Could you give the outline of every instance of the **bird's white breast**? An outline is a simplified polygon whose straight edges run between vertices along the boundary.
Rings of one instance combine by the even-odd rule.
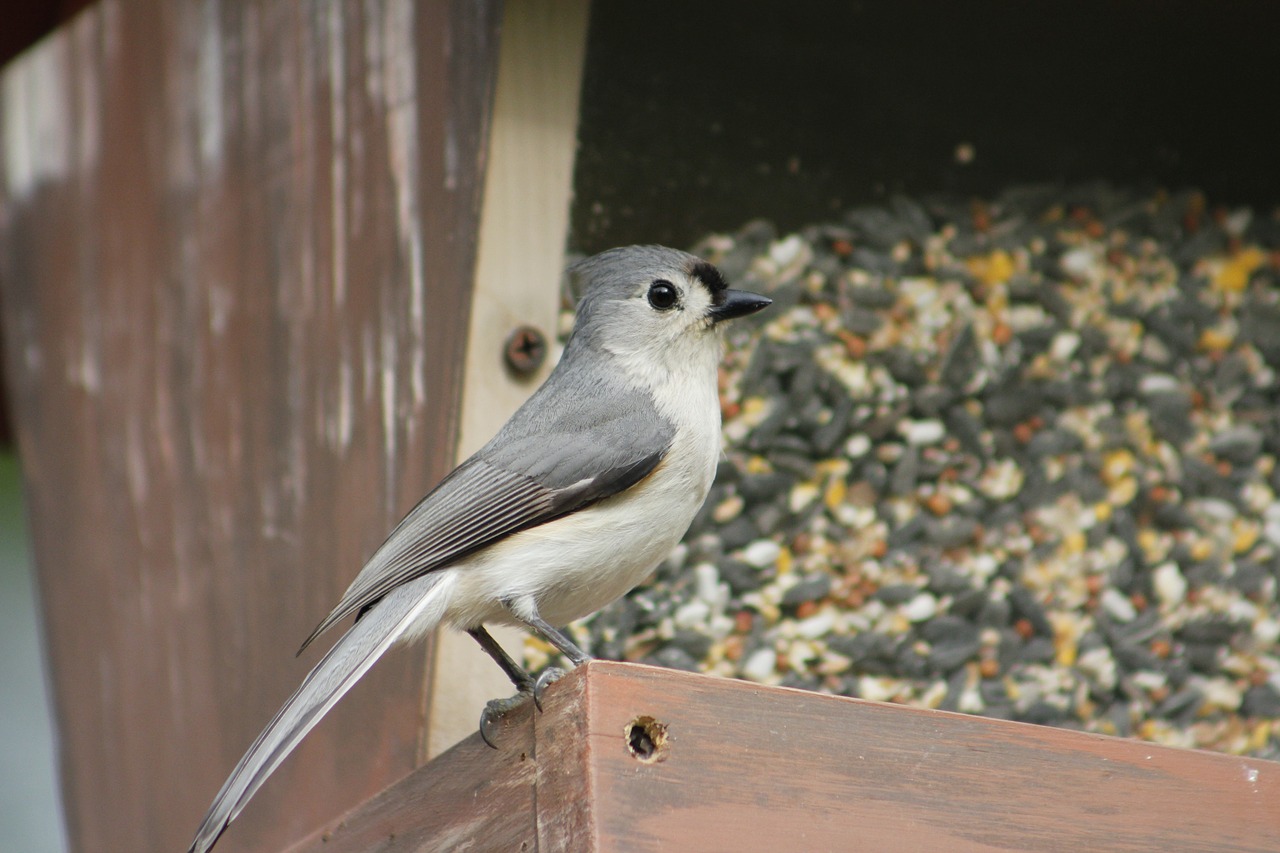
[[[658,467],[638,485],[575,513],[506,538],[444,570],[457,575],[445,619],[462,628],[486,622],[512,622],[499,602],[506,600],[519,615],[527,615],[531,603],[550,624],[563,625],[587,615],[612,602],[643,581],[680,540],[705,499],[713,479],[720,452],[720,417],[715,375],[719,344],[709,339],[696,358],[685,362],[673,373],[643,377],[661,414],[677,427],[670,449]]]

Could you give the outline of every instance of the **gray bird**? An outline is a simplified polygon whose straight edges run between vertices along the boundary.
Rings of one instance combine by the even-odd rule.
[[[674,249],[649,246],[613,249],[580,262],[569,270],[583,286],[573,333],[555,370],[491,441],[449,474],[399,523],[302,647],[350,614],[358,618],[306,677],[235,767],[200,825],[189,851],[208,851],[272,772],[331,707],[395,643],[417,640],[444,622],[469,632],[512,680],[518,691],[512,698],[490,702],[481,718],[481,734],[491,745],[499,715],[531,695],[535,701],[555,671],[535,682],[483,628],[489,622],[524,626],[542,635],[576,665],[591,659],[557,628],[596,611],[642,582],[680,540],[709,491],[720,454],[721,428],[716,372],[721,355],[720,323],[759,311],[772,301],[764,296],[729,288],[713,264]]]

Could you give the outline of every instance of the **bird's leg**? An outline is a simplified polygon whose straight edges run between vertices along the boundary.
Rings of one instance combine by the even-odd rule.
[[[530,602],[528,606],[529,614],[523,616],[515,612],[508,599],[502,602],[513,616],[530,628],[541,635],[571,661],[576,666],[590,661],[592,657],[582,650],[562,631],[544,620]],[[532,691],[535,704],[538,710],[542,710],[541,697],[546,688],[565,674],[564,670],[554,667],[547,667],[540,675],[534,685]]]
[[[497,748],[492,738],[495,734],[498,721],[504,714],[516,707],[535,691],[535,683],[527,671],[512,659],[482,625],[474,628],[467,629],[467,633],[474,638],[481,647],[500,667],[516,687],[517,691],[515,695],[502,699],[495,699],[488,702],[482,712],[480,722],[480,734],[485,743],[492,748]]]
[[[481,647],[500,667],[520,692],[527,693],[532,689],[533,680],[529,673],[514,660],[487,631],[482,625],[474,628],[467,629],[467,633],[474,638]]]

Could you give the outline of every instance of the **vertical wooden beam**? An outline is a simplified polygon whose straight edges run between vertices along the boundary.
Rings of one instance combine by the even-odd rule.
[[[504,338],[518,325],[533,325],[554,342],[571,193],[579,101],[589,5],[588,0],[524,0],[506,4],[480,230],[476,283],[470,317],[458,453],[459,462],[483,445],[548,374],[553,357],[533,376],[517,377],[505,368],[502,355]],[[431,651],[427,754],[434,756],[474,731],[485,700],[511,693],[511,685],[468,636],[444,630]],[[500,627],[493,632],[505,648],[518,655],[524,633]]]
[[[71,844],[86,851],[182,849],[215,791],[243,750],[324,649],[295,660],[292,651],[332,604],[391,526],[452,465],[500,10],[494,2],[390,0],[381,4],[103,0],[5,68],[0,78],[0,269],[9,385],[29,504],[60,733],[62,782]],[[423,658],[421,651],[391,654],[325,719],[240,818],[219,849],[276,849],[409,772],[421,753]]]

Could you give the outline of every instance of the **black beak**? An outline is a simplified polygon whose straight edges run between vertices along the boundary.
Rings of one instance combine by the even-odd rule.
[[[709,315],[715,323],[750,315],[772,304],[772,300],[767,297],[750,292],[731,289],[723,291],[723,300],[709,311]]]

